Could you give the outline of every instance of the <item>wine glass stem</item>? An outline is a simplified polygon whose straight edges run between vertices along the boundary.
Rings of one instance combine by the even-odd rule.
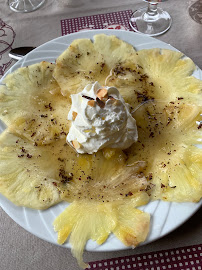
[[[150,16],[154,16],[158,14],[157,7],[158,3],[148,3],[148,8],[146,13]]]

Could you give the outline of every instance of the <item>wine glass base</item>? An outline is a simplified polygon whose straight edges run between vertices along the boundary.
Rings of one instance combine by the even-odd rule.
[[[170,28],[172,23],[172,19],[170,15],[165,11],[164,12],[161,8],[157,8],[157,15],[153,16],[147,16],[147,7],[136,10],[131,17],[129,22],[132,29],[137,32],[147,34],[145,35],[153,36],[157,36],[162,34],[166,32]]]
[[[30,12],[34,11],[42,6],[46,0],[8,0],[8,4],[11,10],[17,12],[24,12],[22,13]]]

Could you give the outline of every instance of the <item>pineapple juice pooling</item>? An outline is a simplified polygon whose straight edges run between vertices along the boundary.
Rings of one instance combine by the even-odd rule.
[[[124,149],[130,147],[133,143],[137,141],[138,137],[136,122],[130,113],[128,104],[124,101],[119,92],[115,87],[101,87],[97,81],[93,84],[88,84],[81,93],[71,95],[72,105],[68,115],[68,120],[73,121],[66,140],[75,148],[78,153],[86,153],[91,154],[105,147]]]

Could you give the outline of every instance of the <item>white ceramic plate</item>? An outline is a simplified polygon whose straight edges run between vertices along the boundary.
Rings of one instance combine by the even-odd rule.
[[[115,35],[121,39],[133,45],[136,50],[152,48],[165,48],[177,51],[176,49],[169,45],[156,39],[139,34],[127,31],[115,30],[91,30],[93,31],[80,32],[57,38],[37,48],[15,64],[9,71],[9,73],[20,67],[30,65],[44,60],[52,62],[67,48],[74,39],[83,38],[90,38],[92,39],[95,34],[102,33],[109,35]],[[55,218],[67,207],[67,203],[63,202],[44,211],[34,210],[23,207],[18,207],[13,204],[3,196],[0,194],[0,204],[4,210],[12,219],[26,230],[42,239],[52,243],[57,244],[57,234],[54,232],[52,224]],[[198,210],[202,203],[175,203],[159,201],[154,201],[143,207],[141,209],[151,214],[151,223],[149,236],[143,244],[149,243],[165,235],[180,226]],[[91,251],[112,251],[126,249],[126,248],[115,236],[111,235],[103,245],[99,246],[94,242],[90,240],[86,246],[86,250]],[[202,80],[202,71],[197,68],[193,75]],[[0,133],[6,127],[1,123],[0,123]],[[63,247],[71,247],[67,242]]]

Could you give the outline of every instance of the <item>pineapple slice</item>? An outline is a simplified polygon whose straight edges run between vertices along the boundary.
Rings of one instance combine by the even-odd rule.
[[[200,129],[196,123],[197,120],[200,120],[200,115],[202,111],[202,107],[196,105],[185,103],[183,99],[173,101],[169,103],[165,102],[159,102],[147,103],[140,107],[134,114],[138,127],[139,141],[125,152],[128,157],[128,163],[131,164],[140,160],[144,160],[147,164],[144,173],[151,184],[148,192],[153,200],[160,199],[170,201],[183,202],[188,201],[195,202],[199,201],[202,195],[202,168],[201,164],[202,156],[202,150],[193,144],[200,144],[201,133]]]
[[[54,221],[54,228],[58,233],[58,243],[63,244],[70,235],[69,243],[70,242],[72,246],[72,252],[73,256],[78,260],[79,266],[85,269],[88,265],[83,262],[82,257],[83,252],[86,242],[90,239],[97,241],[98,245],[104,243],[116,225],[116,215],[112,204],[110,203],[101,204],[95,203],[88,201],[81,201],[83,202],[74,201],[71,205],[66,208]]]
[[[191,75],[195,68],[195,66],[191,59],[184,57],[182,53],[176,52],[170,50],[156,49],[152,49],[150,50],[141,50],[137,52],[135,62],[125,67],[120,67],[112,70],[106,81],[106,85],[112,85],[118,88],[125,101],[129,103],[134,108],[138,107],[138,105],[149,100],[153,100],[155,99],[165,101],[172,101],[178,98],[183,98],[190,103],[201,105],[202,101],[202,96],[200,95],[202,87],[202,81],[197,79]],[[134,68],[136,64],[137,68]]]
[[[66,201],[71,202],[75,200],[82,200],[86,199],[91,201],[95,201],[103,203],[106,202],[114,201],[114,197],[117,201],[127,197],[132,199],[138,191],[146,192],[148,184],[146,179],[142,173],[143,169],[145,166],[145,162],[137,162],[131,166],[126,166],[126,161],[123,157],[123,154],[118,151],[109,161],[107,158],[106,160],[101,151],[92,156],[90,155],[79,155],[77,158],[77,162],[75,162],[73,170],[73,180],[65,185],[57,185],[61,193],[61,198]]]
[[[110,233],[114,233],[125,245],[134,247],[146,239],[149,229],[150,218],[148,214],[134,208],[140,205],[142,205],[148,202],[148,197],[146,193],[138,192],[134,199],[117,201],[115,197],[113,202],[100,203],[95,201],[85,200],[81,202],[75,201],[62,212],[54,221],[54,228],[58,233],[58,243],[63,244],[70,235],[69,241],[72,246],[72,254],[77,260],[80,267],[85,268],[89,266],[83,262],[82,256],[85,245],[90,238],[100,244],[104,243],[108,237]]]
[[[202,96],[197,94],[201,93],[202,85],[202,81],[197,79],[191,75],[195,69],[195,65],[191,59],[186,57],[180,52],[175,52],[170,50],[162,49],[151,49],[149,50],[142,50],[138,52],[137,64],[141,66],[145,72],[152,82],[154,87],[153,88],[154,98],[163,100],[165,99],[170,101],[183,97],[186,101],[193,102],[200,105],[202,101]],[[148,93],[152,95],[151,88]]]
[[[76,93],[81,91],[88,84],[97,81],[102,85],[105,85],[106,78],[110,75],[110,72],[113,68],[117,73],[120,68],[133,66],[133,69],[137,67],[133,64],[136,56],[136,52],[132,46],[120,40],[114,36],[109,36],[102,34],[94,36],[94,43],[88,39],[80,39],[73,41],[66,51],[63,52],[58,58],[56,62],[56,67],[54,71],[54,77],[57,81],[61,88],[61,91],[64,96],[67,96],[71,93]]]
[[[58,185],[62,199],[72,203],[62,214],[58,216],[54,222],[54,227],[58,234],[58,243],[63,244],[70,235],[70,242],[72,246],[72,252],[81,267],[85,268],[87,265],[83,263],[82,254],[87,240],[91,239],[100,244],[104,243],[110,233],[114,233],[125,245],[135,247],[141,242],[145,240],[149,230],[149,215],[140,211],[134,207],[148,203],[149,197],[146,191],[148,187],[147,181],[142,172],[146,164],[138,161],[131,166],[126,166],[126,156],[122,151],[113,149],[113,155],[111,149],[105,149],[93,155],[78,155],[77,161],[74,165],[74,175],[73,180],[65,185]]]
[[[33,145],[28,141],[10,133],[6,130],[0,135],[0,192],[15,204],[17,205],[24,206],[36,209],[45,209],[61,201],[60,192],[57,186],[57,181],[63,183],[71,180],[71,178],[61,163],[61,158],[67,156],[71,159],[71,155],[76,155],[72,149],[65,144],[65,140],[60,140],[52,144],[41,146]]]
[[[25,137],[25,138],[38,144],[45,144],[50,143],[55,139],[64,138],[68,130],[69,123],[67,120],[67,116],[70,106],[70,100],[68,100],[61,95],[57,82],[53,79],[52,75],[55,65],[47,62],[40,62],[42,63],[32,65],[28,67],[20,68],[13,73],[6,76],[4,80],[5,85],[0,86],[0,117],[9,127],[10,131]]]

